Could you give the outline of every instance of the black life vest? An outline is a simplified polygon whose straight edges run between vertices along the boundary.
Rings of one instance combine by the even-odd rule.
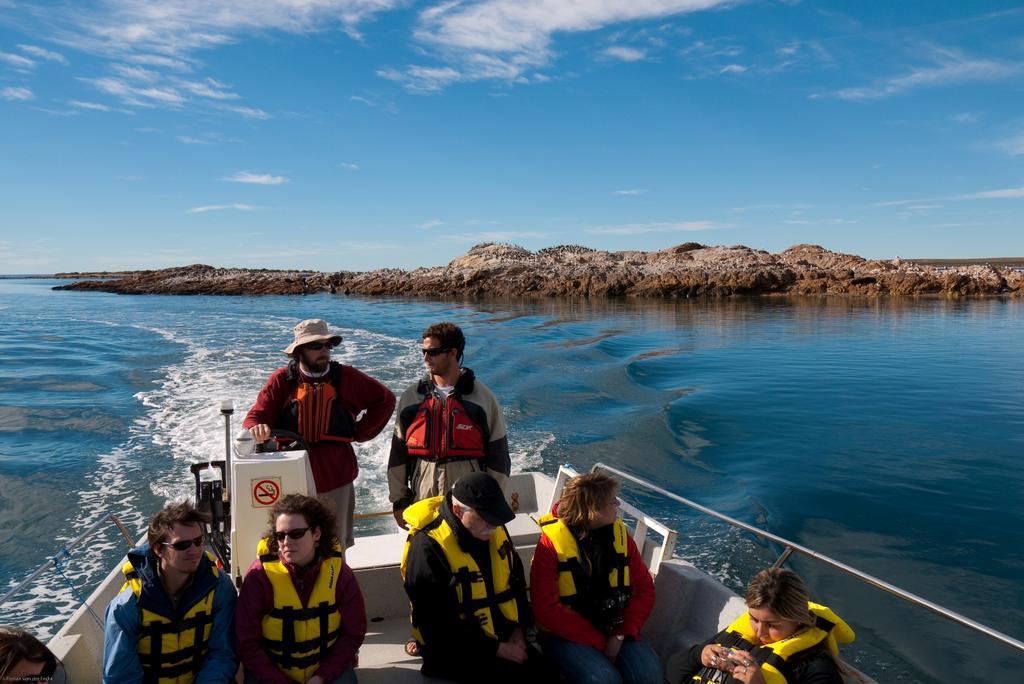
[[[321,382],[306,382],[301,380],[297,363],[293,360],[288,366],[285,377],[293,386],[291,396],[285,404],[276,426],[281,429],[299,433],[311,446],[323,442],[352,442],[355,434],[356,424],[355,417],[344,405],[340,398],[342,384],[343,366],[336,362],[331,362],[330,369]]]
[[[453,392],[444,400],[436,396],[430,383],[424,380],[419,383],[416,393],[426,396],[421,403],[403,409],[399,418],[402,425],[407,451],[412,456],[432,461],[483,459],[486,455],[486,447],[490,440],[486,413],[482,407],[463,398],[473,391],[474,378],[468,370],[458,381]]]
[[[600,629],[605,629],[607,625],[601,624],[608,614],[623,611],[631,595],[631,583],[628,553],[628,530],[620,518],[615,521],[612,528],[611,553],[606,560],[607,575],[596,576],[585,553],[581,553],[579,541],[573,531],[555,515],[549,513],[540,518],[541,533],[550,540],[556,552],[558,573],[557,580],[560,601],[593,622]]]

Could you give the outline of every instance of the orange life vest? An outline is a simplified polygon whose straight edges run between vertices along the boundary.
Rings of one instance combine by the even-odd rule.
[[[278,422],[278,427],[300,434],[311,445],[326,441],[341,442],[352,442],[355,434],[355,417],[341,402],[341,383],[343,371],[341,364],[331,362],[329,372],[322,378],[323,382],[302,382],[297,364],[293,361],[289,364],[286,377],[294,386],[291,398],[287,401]]]
[[[443,400],[433,394],[432,389],[423,381],[419,389],[427,397],[417,406],[406,409],[400,419],[403,423],[405,442],[409,454],[418,458],[435,461],[477,459],[484,458],[489,437],[485,412],[481,407],[471,402],[465,401],[457,390]]]

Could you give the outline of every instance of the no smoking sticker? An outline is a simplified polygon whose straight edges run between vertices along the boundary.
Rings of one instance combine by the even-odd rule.
[[[252,502],[252,507],[268,507],[273,505],[278,499],[281,493],[281,482],[279,477],[271,477],[269,478],[255,479],[251,480]]]

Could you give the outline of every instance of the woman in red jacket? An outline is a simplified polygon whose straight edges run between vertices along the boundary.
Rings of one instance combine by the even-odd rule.
[[[290,494],[279,500],[270,512],[270,529],[258,545],[257,558],[249,569],[239,594],[235,625],[238,655],[244,667],[246,684],[288,684],[295,682],[310,684],[356,684],[354,665],[366,632],[364,601],[353,571],[344,563],[334,515],[320,499],[298,494]]]
[[[541,518],[541,533],[531,568],[530,593],[536,620],[541,629],[544,652],[557,664],[568,681],[593,683],[662,684],[663,668],[651,646],[640,638],[640,630],[652,611],[655,597],[653,582],[636,546],[618,515],[617,482],[605,474],[597,472],[570,479],[551,513]]]

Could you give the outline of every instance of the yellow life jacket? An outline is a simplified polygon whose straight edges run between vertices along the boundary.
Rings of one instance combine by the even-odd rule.
[[[274,607],[261,621],[263,641],[268,658],[292,681],[303,683],[314,675],[341,633],[342,618],[336,600],[336,588],[344,563],[340,545],[336,544],[334,549],[322,562],[308,603],[303,605],[288,570],[275,554],[270,552],[268,540],[264,538],[258,543],[257,554],[273,590]]]
[[[749,613],[745,612],[730,624],[726,631],[725,646],[731,646],[751,651],[755,662],[759,663],[766,684],[787,684],[786,671],[786,662],[795,655],[823,643],[834,656],[838,656],[838,644],[852,643],[856,637],[852,628],[829,608],[813,602],[808,602],[808,607],[815,619],[815,624],[801,629],[789,637],[770,644],[754,647],[757,640],[754,630],[750,627]],[[694,682],[713,681],[707,676],[716,671],[706,668],[692,678]]]
[[[213,583],[209,592],[187,610],[180,619],[154,611],[148,602],[142,600],[143,588],[142,578],[129,559],[121,567],[126,580],[121,589],[130,587],[139,604],[141,623],[140,637],[137,648],[140,661],[145,674],[145,681],[161,684],[192,684],[208,652],[208,643],[213,623],[213,605],[217,582]],[[207,551],[211,571],[216,579],[220,577],[215,558]]]
[[[519,624],[519,609],[510,581],[513,568],[513,556],[516,552],[504,526],[499,526],[489,541],[491,572],[490,582],[486,581],[476,561],[459,547],[457,535],[439,511],[445,496],[438,496],[419,501],[405,509],[403,516],[410,528],[404,549],[400,568],[403,581],[406,576],[407,562],[411,541],[416,534],[426,534],[438,544],[445,555],[453,576],[453,585],[460,619],[476,622],[488,637],[497,640],[492,611],[496,606],[506,619],[513,623]],[[420,631],[414,621],[412,635],[421,646],[425,643]]]
[[[581,598],[592,581],[580,555],[578,540],[568,526],[553,514],[549,513],[540,518],[541,532],[552,542],[557,556],[558,580],[558,589],[561,602],[577,609]],[[607,587],[611,592],[630,595],[630,575],[628,559],[628,531],[621,518],[614,522],[613,533],[614,558],[610,564]]]

